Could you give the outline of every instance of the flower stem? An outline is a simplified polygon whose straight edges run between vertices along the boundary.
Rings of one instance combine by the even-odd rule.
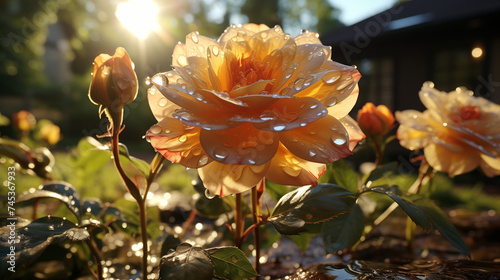
[[[141,236],[143,247],[142,268],[142,279],[147,279],[148,271],[148,244],[147,225],[146,204],[146,200],[140,200],[139,202],[138,200],[139,210],[140,220]]]
[[[244,222],[242,212],[242,198],[241,193],[237,193],[236,195],[235,193],[235,208],[234,212],[235,226],[234,233],[235,245],[239,248],[241,248],[243,241],[243,230]]]
[[[95,276],[96,276],[98,280],[104,280],[103,273],[103,271],[102,258],[95,242],[93,238],[92,237],[85,241],[90,250],[92,255],[93,255],[95,263],[96,263],[97,271]]]
[[[260,223],[259,225],[260,205],[258,199],[258,189],[257,191],[258,186],[254,186],[251,191],[251,200],[253,217],[253,224],[256,225],[253,230],[254,238],[254,245],[256,253],[255,256],[255,269],[258,274],[260,270],[260,233],[259,229]]]

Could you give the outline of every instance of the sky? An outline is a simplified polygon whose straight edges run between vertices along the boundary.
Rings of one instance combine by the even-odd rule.
[[[396,0],[327,0],[331,3],[337,8],[341,9],[340,19],[344,24],[349,25],[356,23],[368,17],[376,14],[387,9],[391,8],[395,1]]]

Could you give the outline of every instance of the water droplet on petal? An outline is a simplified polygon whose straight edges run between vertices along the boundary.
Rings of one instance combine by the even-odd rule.
[[[340,146],[345,144],[346,143],[346,139],[342,138],[332,137],[332,142],[335,144]]]
[[[270,111],[266,111],[262,113],[259,118],[264,121],[269,121],[276,120],[277,118],[276,114],[274,112]]]
[[[227,149],[226,151],[224,148],[219,147],[214,150],[213,154],[217,159],[221,159],[221,160],[225,159],[228,155]]]
[[[310,109],[315,109],[319,106],[316,104],[314,104],[310,106]]]
[[[163,98],[158,101],[158,105],[161,107],[165,107],[168,103],[168,100],[165,98]]]
[[[187,65],[187,59],[184,55],[181,55],[177,58],[177,62],[180,63],[178,64],[182,66]]]
[[[148,85],[150,85],[152,82],[151,77],[147,76],[145,80],[145,84]]]
[[[337,97],[333,96],[329,97],[325,102],[325,105],[328,107],[334,106],[337,102],[338,101]]]
[[[150,132],[154,134],[160,134],[162,132],[162,128],[158,125],[155,125],[150,128]]]
[[[294,88],[297,90],[303,89],[302,88],[304,84],[304,79],[302,78],[298,78],[294,83]]]
[[[212,199],[217,195],[214,195],[210,194],[209,190],[207,189],[205,189],[205,197],[208,199]]]
[[[212,53],[216,56],[218,56],[219,52],[219,48],[216,46],[215,45],[212,49]]]
[[[260,35],[262,39],[264,39],[268,37],[268,33],[266,32],[261,32]]]
[[[198,33],[199,32],[196,32],[192,34],[191,38],[193,42],[197,44],[199,42]]]
[[[290,92],[291,88],[287,87],[283,88],[279,93],[279,95],[283,96],[288,94]]]
[[[315,149],[311,149],[309,152],[309,156],[313,157],[317,155],[317,153]]]
[[[428,82],[424,82],[423,87],[427,87],[434,88],[435,85],[434,84],[432,81],[426,81]]]
[[[300,34],[304,34],[310,32],[306,29],[302,29],[300,33]]]
[[[187,135],[181,135],[178,139],[178,141],[182,143],[186,142],[188,138]]]
[[[281,131],[285,129],[287,127],[284,125],[276,125],[273,127],[274,131]]]
[[[199,162],[198,160],[199,165],[203,165],[207,164],[208,160],[208,156],[204,155],[199,159]]]
[[[332,84],[336,82],[341,76],[341,72],[337,71],[333,71],[324,75],[322,78],[323,81],[328,84]]]

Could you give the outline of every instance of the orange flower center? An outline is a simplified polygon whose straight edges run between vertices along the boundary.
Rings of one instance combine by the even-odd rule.
[[[459,124],[464,121],[478,119],[480,116],[480,112],[478,107],[474,105],[466,105],[468,106],[459,107],[458,110],[458,114],[451,116],[451,118],[455,123]]]
[[[230,64],[230,71],[232,79],[232,83],[231,91],[236,89],[240,87],[248,86],[260,80],[265,80],[272,79],[273,73],[273,69],[270,65],[269,62],[265,63],[260,61],[255,61],[256,53],[255,49],[248,57],[243,56],[239,59],[234,59]],[[269,83],[264,90],[269,91],[272,87],[272,83]]]
[[[467,105],[469,106],[464,106],[459,108],[459,110],[460,116],[463,121],[467,120],[478,119],[480,115],[480,112],[477,106],[471,105]]]

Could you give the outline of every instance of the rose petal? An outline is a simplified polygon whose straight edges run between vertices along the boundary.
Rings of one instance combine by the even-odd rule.
[[[248,123],[239,126],[223,130],[202,130],[200,133],[200,140],[204,149],[210,157],[221,163],[228,164],[239,165],[243,164],[258,165],[264,164],[270,160],[276,152],[279,142],[276,134],[274,133],[258,130]]]
[[[270,167],[265,176],[266,178],[275,183],[283,185],[292,185],[296,186],[315,185],[318,183],[318,179],[326,170],[326,166],[322,164],[306,161],[292,154],[282,145],[280,145],[276,154],[272,159]]]
[[[234,99],[245,104],[250,108],[255,109],[262,109],[270,107],[272,105],[282,99],[287,99],[294,98],[296,97],[287,96],[283,96],[275,94],[271,95],[267,94],[256,94],[252,95],[242,96]]]
[[[183,165],[190,168],[197,168],[202,167],[211,162],[212,160],[203,149],[200,143],[199,138],[200,128],[186,129],[184,125],[178,120],[171,118],[166,118],[149,129],[146,134],[149,139],[152,146],[165,157],[169,160]]]
[[[194,126],[203,128],[209,130],[217,130],[226,129],[237,126],[241,123],[230,121],[228,119],[232,116],[228,112],[224,112],[220,110],[212,112],[212,115],[208,112],[196,112],[192,111],[182,108],[183,109],[178,109],[171,115],[180,121],[184,124],[188,126]]]
[[[295,155],[306,160],[321,163],[329,163],[348,156],[352,153],[349,149],[349,137],[346,130],[340,121],[328,115],[313,122],[306,126],[283,132],[278,132],[280,138],[280,142],[291,152]]]
[[[262,112],[259,118],[262,122],[253,124],[256,128],[268,131],[285,131],[304,126],[327,115],[328,112],[324,106],[316,99],[308,97],[301,98],[291,98],[281,99]]]
[[[349,137],[349,149],[352,151],[355,147],[359,141],[363,140],[366,136],[364,134],[356,121],[348,115],[346,115],[346,116],[338,120],[342,123],[342,124],[348,133]]]
[[[172,117],[172,114],[175,110],[181,108],[174,103],[169,101],[155,86],[152,87],[147,90],[148,96],[148,102],[153,114],[157,121],[161,121],[166,117]]]
[[[341,101],[341,102],[333,104],[332,103],[338,99],[333,97],[331,97],[329,102],[325,102],[328,103],[324,106],[330,105],[331,107],[328,108],[329,114],[330,115],[338,119],[342,118],[348,115],[354,106],[357,100],[359,93],[359,88],[357,85],[355,88],[348,97]]]
[[[452,177],[458,175],[468,172],[474,169],[479,165],[481,158],[475,151],[471,150],[464,149],[459,153],[455,153],[443,146],[431,143],[424,148],[424,154],[427,161],[433,168],[439,171],[446,172]]]
[[[188,65],[187,56],[186,45],[182,43],[179,42],[174,48],[172,58],[172,65],[175,66],[184,66]]]
[[[481,160],[480,165],[486,176],[491,177],[497,176],[500,175],[500,155],[495,158],[482,154],[481,156]]]
[[[435,129],[431,125],[427,120],[426,116],[422,113],[415,110],[408,110],[400,112],[399,111],[394,114],[400,125],[397,131],[397,137],[400,141],[400,144],[404,147],[408,149],[413,150],[419,149],[424,147],[430,143],[432,136],[431,132]]]
[[[209,190],[211,194],[215,194],[223,197],[229,194],[241,193],[254,187],[264,176],[269,168],[270,162],[259,166],[251,165],[228,165],[214,161],[198,170],[199,175],[202,180],[205,187]]]
[[[227,28],[226,29],[223,34],[219,37],[218,42],[222,44],[223,44],[229,41],[243,32],[243,33],[248,35],[251,36],[254,34],[263,30],[269,29],[269,27],[263,24],[258,25],[256,24],[251,23],[240,26],[234,24]]]
[[[297,45],[314,44],[322,44],[319,38],[319,34],[314,32],[304,32],[294,37],[294,39]]]
[[[239,87],[233,90],[229,93],[232,98],[235,98],[250,95],[258,94],[262,94],[261,92],[265,91],[265,90],[268,85],[273,83],[273,80],[260,80],[256,82],[246,86]]]

